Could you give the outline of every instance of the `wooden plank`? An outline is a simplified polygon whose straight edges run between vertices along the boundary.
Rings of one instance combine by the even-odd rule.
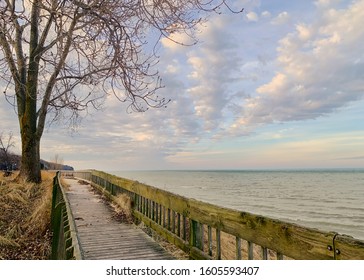
[[[190,242],[191,246],[195,247],[203,251],[203,235],[204,233],[203,228],[201,224],[193,220],[190,220],[191,224],[190,225],[190,237],[191,235]]]
[[[216,257],[217,260],[221,260],[222,253],[221,250],[221,231],[218,229],[216,229],[216,245],[217,249],[215,250],[217,250]]]
[[[336,259],[341,260],[364,260],[364,241],[357,240],[349,236],[341,235],[337,235],[334,240],[334,247],[333,247],[335,254]]]
[[[180,238],[181,234],[181,216],[178,212],[177,217],[177,234]]]
[[[311,229],[269,218],[244,212],[229,209],[190,199],[189,215],[201,223],[210,225],[225,232],[262,246],[268,248],[278,251],[285,255],[295,259],[333,259],[333,254],[326,247],[331,244],[335,233],[331,232],[323,232],[313,229]]]
[[[171,230],[173,234],[174,233],[175,235],[176,224],[175,226],[176,220],[175,221],[176,212],[172,210],[171,212],[172,216],[171,220],[172,226]]]
[[[149,246],[153,250],[146,249],[146,245],[144,242],[144,246],[141,244],[134,246],[130,246],[132,244],[129,244],[129,246],[119,246],[121,244],[115,244],[114,246],[110,244],[107,246],[97,245],[95,244],[87,246],[87,251],[84,252],[96,252],[103,253],[103,255],[105,255],[109,253],[122,252],[131,252],[134,254],[139,253],[144,254],[151,253],[156,254],[158,251],[158,255],[159,253],[164,251],[162,249],[157,247]]]
[[[151,201],[151,211],[152,209],[151,218],[154,222],[155,220],[155,204],[157,204],[153,201]]]
[[[70,190],[67,194],[73,212],[77,218],[76,225],[81,246],[83,250],[85,259],[173,259],[173,257],[143,231],[135,226],[126,224],[121,224],[112,218],[112,211],[99,199],[92,193],[89,186],[77,184],[77,180],[72,180],[68,183],[70,186]],[[148,204],[145,199],[145,209],[149,215],[153,215],[151,204]]]
[[[248,260],[253,260],[254,258],[254,252],[253,243],[249,241],[248,242]]]
[[[167,228],[170,232],[171,230],[171,210],[169,207],[167,210]]]
[[[241,239],[238,237],[236,237],[236,260],[240,260],[242,259],[241,248]]]
[[[100,250],[92,252],[87,253],[89,257],[90,256],[92,255],[96,257],[96,256],[101,257],[108,258],[111,256],[118,258],[123,259],[127,257],[129,258],[140,259],[140,257],[147,258],[149,258],[146,256],[153,257],[157,257],[161,256],[160,252],[144,252],[140,250],[138,251],[134,251],[130,249],[128,250]]]
[[[262,259],[264,260],[268,260],[268,249],[264,247],[260,247],[262,248]]]
[[[145,248],[145,245],[139,244],[128,243],[127,245],[118,243],[101,245],[100,244],[90,243],[85,243],[83,248],[85,252],[106,251],[105,252],[113,251],[111,252],[122,251],[127,251],[131,250],[136,252],[140,251],[144,251],[143,248]]]
[[[212,250],[213,246],[212,237],[212,230],[211,226],[208,226],[208,255],[211,256],[212,256],[213,251]]]
[[[135,259],[142,260],[171,260],[174,258],[160,256],[160,255],[139,254],[137,255],[124,255],[123,258],[119,258],[118,255],[110,255],[106,257],[101,257],[97,255],[91,255],[90,254],[89,259],[94,260],[137,260]]]
[[[183,240],[186,240],[187,238],[187,220],[186,216],[183,216]]]
[[[207,254],[195,247],[192,247],[190,251],[190,256],[192,259],[199,260],[212,260],[213,258]]]
[[[200,229],[200,238],[201,248],[200,246],[201,251],[204,251],[205,237],[205,233],[204,235],[205,229],[204,231],[204,226],[203,224],[199,224],[200,228],[199,231]]]
[[[156,203],[155,206],[155,218],[153,219],[157,224],[159,220],[159,204]]]
[[[100,239],[94,238],[95,239],[87,238],[86,239],[82,236],[80,236],[80,239],[83,245],[85,246],[94,247],[101,246],[105,246],[105,247],[119,244],[127,246],[134,245],[136,246],[143,243],[138,242],[134,241],[136,242],[129,241],[128,239],[120,239],[119,237],[119,240],[114,239],[109,241],[109,240],[104,239]]]

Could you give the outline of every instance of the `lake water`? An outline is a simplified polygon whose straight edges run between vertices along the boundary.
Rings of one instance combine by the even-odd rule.
[[[118,176],[131,179],[184,196],[239,210],[274,218],[326,231],[334,231],[342,234],[346,234],[364,240],[364,170],[318,170],[304,171],[299,171],[118,171],[110,173]]]

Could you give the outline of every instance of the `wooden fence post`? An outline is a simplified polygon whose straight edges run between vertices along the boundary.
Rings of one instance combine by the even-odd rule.
[[[197,221],[191,220],[191,226],[190,224],[191,232],[191,239],[190,241],[192,246],[197,248],[201,250],[203,250],[203,229],[202,224],[198,223]]]

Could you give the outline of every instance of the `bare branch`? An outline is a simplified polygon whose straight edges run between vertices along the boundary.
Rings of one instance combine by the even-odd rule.
[[[0,43],[1,47],[0,58],[0,79],[4,80],[8,86],[5,95],[11,101],[10,89],[14,89],[19,119],[25,110],[25,97],[29,95],[32,88],[32,99],[37,101],[37,137],[41,138],[48,113],[53,114],[53,119],[58,119],[60,110],[68,110],[72,116],[80,117],[79,112],[86,111],[88,106],[99,109],[101,101],[112,92],[120,101],[129,103],[128,111],[144,111],[151,107],[159,108],[165,106],[170,101],[156,95],[157,91],[163,87],[157,68],[158,58],[155,47],[163,37],[182,45],[193,45],[197,43],[195,31],[209,12],[221,13],[224,9],[229,12],[239,13],[243,10],[234,10],[227,0],[84,0],[49,0],[45,1],[35,0],[27,2],[23,0],[3,0],[0,5]],[[149,44],[151,30],[157,31],[152,52],[147,54],[145,45]],[[192,39],[190,43],[180,42],[175,39],[174,33],[184,33]],[[35,76],[38,80],[28,80]],[[29,75],[35,71],[36,75]]]
[[[2,131],[0,134],[0,165],[3,165],[7,170],[9,167],[10,164],[11,166],[11,156],[10,149],[14,147],[15,147],[15,143],[12,132],[9,132],[7,136],[4,136],[4,134]]]

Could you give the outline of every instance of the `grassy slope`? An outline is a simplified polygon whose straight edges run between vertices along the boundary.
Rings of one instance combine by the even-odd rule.
[[[26,183],[16,183],[9,177],[4,178],[2,172],[0,175],[0,259],[47,259],[50,253],[51,246],[50,225],[51,198],[52,194],[52,179],[54,175],[45,171],[42,175],[43,182],[39,185]]]

